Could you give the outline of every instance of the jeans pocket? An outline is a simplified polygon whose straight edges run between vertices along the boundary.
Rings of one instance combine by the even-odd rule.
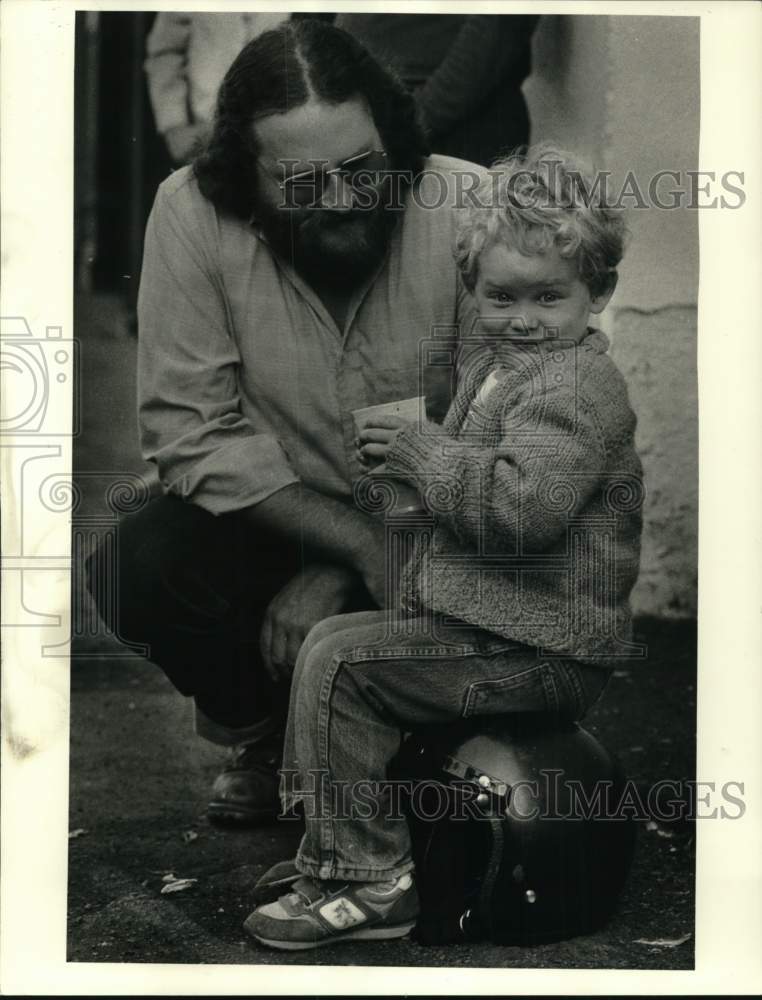
[[[541,712],[552,711],[557,701],[557,687],[552,676],[552,669],[548,663],[537,663],[506,676],[473,682],[467,689],[463,711],[463,717],[505,714],[521,712]]]
[[[581,668],[574,662],[559,660],[537,663],[506,676],[474,682],[467,688],[463,712],[463,717],[506,714],[526,712],[551,714],[563,719],[580,719],[599,695],[605,685],[605,675],[590,674],[590,668]]]

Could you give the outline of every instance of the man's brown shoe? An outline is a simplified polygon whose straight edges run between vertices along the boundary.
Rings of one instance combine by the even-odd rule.
[[[230,762],[213,783],[211,800],[207,808],[207,815],[210,820],[222,824],[245,826],[256,826],[274,822],[280,812],[278,771],[282,749],[282,733],[259,742],[242,744],[233,749]]]

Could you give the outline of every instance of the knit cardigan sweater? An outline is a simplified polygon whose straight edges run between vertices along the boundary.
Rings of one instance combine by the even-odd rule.
[[[638,575],[643,502],[642,468],[633,444],[636,419],[630,407],[625,381],[607,353],[608,341],[602,332],[590,329],[580,343],[503,340],[491,349],[466,347],[458,363],[458,387],[442,425],[425,422],[402,429],[387,456],[385,471],[416,486],[434,517],[433,533],[418,539],[416,551],[403,572],[402,588],[408,610],[426,607],[543,650],[545,655],[561,655],[596,662],[632,655],[630,593]]]

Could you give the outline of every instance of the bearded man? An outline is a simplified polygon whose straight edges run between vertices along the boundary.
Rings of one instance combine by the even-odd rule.
[[[353,503],[353,484],[364,472],[355,455],[354,409],[420,396],[419,343],[438,331],[466,324],[467,299],[452,259],[454,205],[478,167],[442,157],[427,157],[412,98],[350,35],[318,20],[286,23],[250,42],[234,62],[221,85],[212,137],[198,161],[175,172],[160,186],[147,228],[139,301],[139,415],[143,454],[157,466],[164,493],[119,526],[117,634],[148,646],[149,654],[180,692],[195,699],[198,734],[232,749],[231,759],[213,786],[209,817],[254,825],[278,814],[278,777],[291,672],[304,635],[321,619],[345,611],[378,608],[384,601],[384,525]],[[90,588],[106,619],[110,603],[94,557],[90,562]],[[428,399],[429,407],[444,412],[447,400]]]

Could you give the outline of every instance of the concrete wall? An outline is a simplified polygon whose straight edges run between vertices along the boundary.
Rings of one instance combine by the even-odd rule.
[[[668,616],[692,615],[696,613],[697,513],[697,447],[696,320],[698,281],[698,223],[696,210],[627,207],[631,240],[621,269],[619,287],[600,323],[612,339],[612,354],[627,379],[638,420],[637,442],[644,466],[647,487],[641,575],[632,598],[636,612]],[[698,165],[700,77],[699,73],[699,20],[690,17],[544,16],[536,33],[534,71],[524,88],[529,103],[533,140],[549,139],[590,159],[598,168],[611,171],[611,190],[618,192],[629,170],[647,194],[649,179],[659,170],[693,171]]]

